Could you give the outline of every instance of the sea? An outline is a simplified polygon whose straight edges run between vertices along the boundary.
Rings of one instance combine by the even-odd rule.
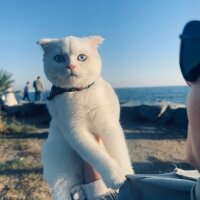
[[[121,105],[128,106],[134,106],[143,104],[147,105],[164,104],[185,104],[186,102],[186,98],[189,91],[189,87],[187,86],[167,86],[163,87],[148,87],[128,88],[115,88],[115,91],[119,99]],[[42,94],[42,101],[46,101],[47,96],[49,95],[49,91],[47,91]],[[20,93],[16,94],[16,96],[19,101],[22,101],[22,93]],[[34,100],[34,92],[30,92],[30,97],[33,102]]]
[[[161,104],[186,104],[186,99],[190,88],[187,86],[167,86],[163,87],[151,87],[131,88],[119,88],[115,89],[120,101],[120,104],[128,106],[131,106],[144,104],[148,105]]]

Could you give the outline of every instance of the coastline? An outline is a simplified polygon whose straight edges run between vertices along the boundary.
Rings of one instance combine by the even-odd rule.
[[[135,87],[123,88],[114,88],[115,91],[117,95],[121,105],[126,106],[136,106],[144,104],[147,105],[162,105],[169,104],[167,105],[174,104],[185,104],[187,95],[189,90],[189,86],[163,86],[161,87],[139,87],[133,88]],[[19,92],[21,93],[15,93],[17,99],[20,103],[22,101],[23,93],[24,92]],[[42,97],[43,101],[45,101],[50,91],[46,90],[46,91],[42,93]],[[29,94],[31,100],[33,101],[34,99],[34,91],[31,91]]]
[[[187,128],[188,122],[186,108],[187,107],[183,104],[157,104],[149,105],[144,104],[136,106],[131,106],[121,105],[120,108],[121,109],[120,114],[120,120],[126,120],[132,122],[147,123],[145,122],[155,123],[155,125],[164,126],[175,126],[183,128]],[[40,117],[46,118],[46,121],[50,121],[50,116],[46,107],[46,103],[44,102],[38,102],[34,103],[34,102],[29,103],[27,102],[28,103],[23,103],[13,106],[2,106],[2,110],[5,112],[8,117],[15,117],[21,119],[34,118],[32,117],[38,118],[36,117],[42,118]]]

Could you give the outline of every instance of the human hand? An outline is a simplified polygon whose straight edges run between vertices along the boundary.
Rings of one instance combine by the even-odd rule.
[[[72,200],[85,200],[86,198],[81,184],[74,186],[71,190],[71,192]]]

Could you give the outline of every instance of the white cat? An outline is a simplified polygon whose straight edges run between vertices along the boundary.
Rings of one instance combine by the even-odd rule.
[[[44,51],[44,70],[47,77],[55,87],[48,104],[48,108],[52,118],[48,139],[43,145],[42,158],[44,169],[44,177],[53,189],[54,199],[65,200],[70,200],[70,189],[76,185],[84,183],[83,170],[83,159],[91,164],[101,175],[103,180],[109,188],[117,189],[122,185],[125,180],[125,175],[133,173],[129,156],[123,132],[119,122],[120,107],[117,97],[112,88],[101,76],[101,61],[100,56],[97,50],[99,45],[103,42],[103,38],[99,36],[95,36],[80,38],[70,36],[62,39],[42,39],[38,42],[42,47]],[[101,149],[96,141],[95,136],[101,138],[107,151]],[[60,91],[65,90],[60,88],[66,88],[65,93],[52,96]]]

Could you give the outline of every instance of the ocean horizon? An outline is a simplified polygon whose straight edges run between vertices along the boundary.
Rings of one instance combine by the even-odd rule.
[[[119,99],[121,105],[127,106],[131,106],[145,104],[149,105],[160,104],[185,104],[186,102],[187,95],[189,91],[189,87],[187,86],[158,86],[154,87],[134,87],[118,88],[114,88],[115,91]],[[42,100],[45,101],[50,91],[45,91],[42,95]],[[21,101],[24,94],[20,93],[16,95],[17,100]],[[31,101],[34,101],[34,92],[30,92],[30,97]]]
[[[157,86],[155,87],[150,87],[120,88],[115,88],[115,90],[122,105],[130,106],[137,105],[146,104],[150,105],[155,104],[185,104],[186,102],[187,95],[189,91],[189,87],[187,86]]]

